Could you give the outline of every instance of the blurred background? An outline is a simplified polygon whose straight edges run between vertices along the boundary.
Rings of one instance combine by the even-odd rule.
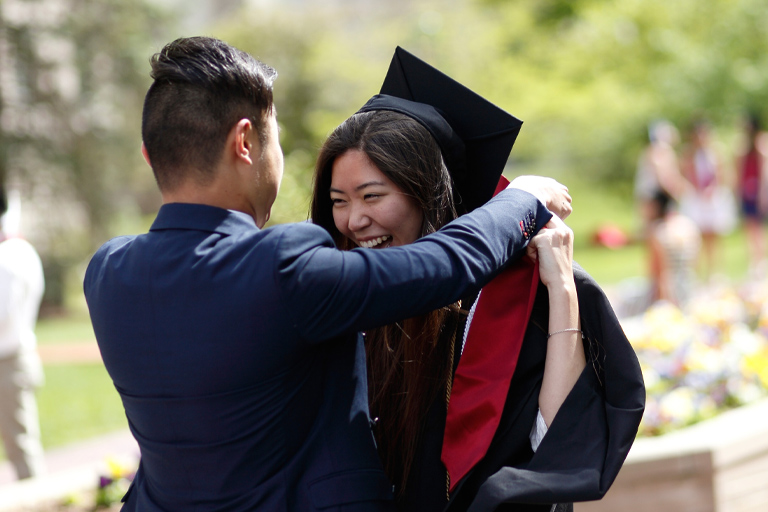
[[[741,157],[750,145],[744,129],[746,116],[768,116],[768,5],[762,0],[517,0],[513,3],[499,0],[198,0],[0,0],[0,180],[16,197],[7,227],[33,243],[41,255],[47,284],[37,332],[48,381],[38,394],[44,446],[48,449],[127,427],[120,402],[99,360],[77,355],[77,349],[95,346],[81,287],[85,267],[95,249],[112,236],[147,231],[161,202],[151,172],[139,155],[142,99],[150,83],[148,57],[178,36],[213,35],[258,57],[279,71],[275,92],[286,173],[270,224],[306,220],[315,154],[328,133],[378,91],[396,45],[403,47],[525,121],[505,175],[538,174],[554,177],[570,187],[575,212],[568,220],[576,235],[575,259],[604,286],[639,353],[651,354],[643,362],[649,389],[649,412],[641,433],[654,436],[765,396],[768,383],[768,354],[764,328],[764,254],[749,244],[766,231],[764,222],[747,229],[740,216]],[[731,220],[724,228],[682,245],[691,266],[685,295],[663,295],[649,233],[662,217],[644,218],[636,193],[639,171],[661,119],[674,129],[669,144],[685,184],[670,194],[681,203],[703,187],[696,175],[694,126],[708,126],[708,154],[715,155],[717,188],[723,194],[722,215]]]

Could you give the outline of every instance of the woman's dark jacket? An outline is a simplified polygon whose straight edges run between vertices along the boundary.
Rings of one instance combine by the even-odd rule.
[[[575,263],[574,269],[587,361],[587,365],[557,414],[536,452],[532,451],[529,436],[538,411],[538,397],[542,380],[547,347],[548,307],[547,288],[540,285],[499,426],[486,455],[457,486],[448,499],[446,493],[446,473],[440,457],[446,414],[445,397],[437,397],[429,411],[404,496],[399,501],[401,510],[410,511],[446,510],[451,511],[551,511],[554,504],[560,504],[556,510],[572,510],[570,502],[602,499],[614,480],[632,445],[644,410],[645,390],[638,361],[604,293],[593,279]],[[456,343],[456,365],[462,344]],[[460,322],[458,341],[465,322]]]

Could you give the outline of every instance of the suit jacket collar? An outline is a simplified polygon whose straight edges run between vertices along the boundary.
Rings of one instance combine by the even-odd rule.
[[[259,230],[251,216],[242,212],[224,209],[208,205],[180,203],[172,203],[162,205],[149,231],[156,231],[168,229],[182,229],[208,231],[228,235],[232,235],[249,230]]]

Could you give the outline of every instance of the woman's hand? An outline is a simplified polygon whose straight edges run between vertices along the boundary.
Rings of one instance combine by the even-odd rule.
[[[573,232],[560,218],[554,216],[530,241],[526,251],[528,256],[535,261],[539,261],[540,278],[543,284],[549,288],[562,286],[575,287],[573,275]]]
[[[542,283],[547,286],[549,299],[549,317],[546,360],[539,400],[540,412],[547,426],[549,426],[586,365],[585,355],[580,332],[581,327],[578,300],[573,272],[573,232],[559,217],[553,216],[551,220],[531,239],[527,248],[528,256],[539,262],[539,272]]]

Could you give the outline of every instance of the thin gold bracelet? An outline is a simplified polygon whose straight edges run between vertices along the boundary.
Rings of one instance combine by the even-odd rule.
[[[547,335],[547,339],[557,334],[558,334],[566,332],[575,332],[582,333],[582,330],[581,330],[577,328],[568,328],[570,329],[565,329],[557,331],[550,333]]]

